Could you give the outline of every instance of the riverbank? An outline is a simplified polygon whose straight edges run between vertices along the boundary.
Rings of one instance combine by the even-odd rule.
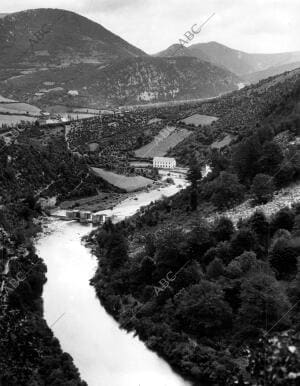
[[[36,254],[32,244],[31,238],[42,230],[40,226],[41,221],[34,218],[26,223],[23,218],[24,229],[19,228],[17,241],[13,232],[3,232],[1,226],[0,263],[5,262],[0,277],[0,384],[4,386],[70,384],[77,386],[88,386],[81,379],[78,371],[73,362],[71,356],[63,351],[59,342],[54,336],[51,330],[51,323],[47,324],[44,318],[42,295],[44,285],[46,281],[46,273],[47,269],[41,258]],[[30,239],[26,237],[30,232]]]
[[[176,179],[176,181],[173,180],[174,183],[169,183],[165,181],[155,181],[152,185],[138,191],[139,192],[121,193],[101,193],[94,196],[77,199],[63,201],[63,202],[59,204],[59,209],[65,210],[70,209],[86,210],[93,212],[100,212],[112,210],[123,202],[128,199],[136,200],[140,197],[141,193],[147,193],[152,192],[158,189],[164,189],[173,186],[182,182],[182,179]]]
[[[299,351],[295,351],[291,357],[286,352],[286,347],[300,341],[295,325],[299,325],[295,305],[299,296],[295,293],[297,266],[297,245],[291,241],[286,250],[274,249],[276,242],[280,245],[279,228],[292,236],[296,229],[296,216],[299,210],[295,207],[284,213],[279,213],[270,220],[259,216],[250,220],[244,219],[243,228],[236,229],[230,222],[209,224],[197,217],[189,230],[177,214],[185,213],[189,197],[183,194],[180,200],[180,212],[176,211],[167,202],[156,204],[121,223],[109,224],[92,234],[89,240],[98,259],[98,269],[91,283],[95,288],[98,297],[105,308],[126,331],[136,333],[148,348],[156,352],[170,364],[176,371],[195,385],[258,384],[263,377],[271,384],[284,365],[285,373],[281,378],[288,379],[299,371]],[[167,215],[173,216],[173,226],[167,227],[164,221]],[[266,227],[272,240],[272,247],[266,246]],[[145,224],[149,232],[141,234],[138,227]],[[268,367],[261,363],[261,355],[265,356]],[[273,347],[275,340],[280,346],[280,350]],[[290,259],[285,261],[286,253],[290,253]],[[289,222],[283,221],[288,216]],[[266,308],[268,312],[266,322]]]
[[[154,353],[148,350],[145,346],[133,333],[127,334],[124,330],[120,330],[118,323],[104,310],[95,296],[94,288],[88,284],[95,273],[97,265],[96,258],[90,254],[90,250],[81,243],[82,237],[87,236],[93,228],[87,225],[84,226],[75,222],[65,222],[49,219],[45,223],[43,232],[36,240],[36,246],[38,253],[43,259],[47,266],[47,283],[44,290],[45,319],[50,323],[59,319],[52,327],[55,335],[59,340],[64,350],[71,354],[83,377],[87,381],[89,386],[100,386],[104,385],[117,386],[131,385],[150,386],[188,386],[189,384],[173,373],[170,367]],[[169,185],[150,191],[138,192],[123,200],[110,211],[116,222],[134,214],[139,208],[163,197],[173,195],[183,187],[185,183],[181,180],[182,187],[175,185]]]

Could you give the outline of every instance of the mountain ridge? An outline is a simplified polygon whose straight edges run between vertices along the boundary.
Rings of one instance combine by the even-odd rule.
[[[43,65],[59,66],[63,65],[65,66],[71,63],[86,62],[107,63],[113,60],[124,57],[134,57],[147,55],[145,52],[127,42],[117,35],[111,32],[101,25],[85,17],[70,11],[49,8],[45,9],[41,8],[39,9],[27,10],[9,14],[0,19],[0,50],[5,53],[0,60],[1,67],[39,67]]]
[[[150,102],[155,102],[216,96],[222,93],[238,89],[240,79],[235,75],[208,62],[202,61],[196,58],[155,58],[146,56],[137,58],[125,58],[105,66],[83,63],[71,65],[65,68],[55,68],[14,77],[0,82],[1,93],[5,96],[23,100],[41,107],[53,104],[59,104],[71,106],[98,107],[103,106],[114,106]],[[70,96],[70,90],[76,91],[76,95]]]
[[[300,51],[289,52],[269,54],[255,53],[249,53],[231,48],[217,42],[212,41],[207,43],[197,43],[188,47],[184,47],[182,51],[178,51],[175,55],[178,56],[187,55],[197,57],[203,60],[207,60],[214,64],[225,68],[239,76],[244,76],[254,72],[262,71],[268,68],[283,65],[290,63],[300,61]],[[171,47],[175,47],[173,45],[155,55],[155,56],[164,57],[168,56],[172,51]]]

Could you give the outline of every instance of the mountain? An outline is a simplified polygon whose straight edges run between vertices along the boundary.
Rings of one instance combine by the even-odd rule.
[[[65,68],[50,69],[12,77],[0,83],[1,94],[34,104],[40,107],[59,104],[75,106],[90,107],[110,106],[163,101],[212,97],[238,88],[239,78],[225,69],[220,68],[210,63],[192,57],[166,58],[156,58],[144,56],[137,58],[128,58],[116,61],[106,66],[84,63],[71,65]]]
[[[269,68],[265,70],[252,73],[251,73],[245,77],[243,77],[251,83],[255,83],[263,79],[287,72],[287,71],[291,71],[295,69],[300,68],[300,60],[299,62],[295,62],[282,65],[278,66],[270,67]]]
[[[75,63],[96,63],[103,64],[121,58],[142,56],[146,55],[143,51],[135,47],[98,24],[84,17],[72,12],[56,9],[35,9],[9,14],[0,19],[0,50],[2,54],[0,60],[0,67],[26,68],[56,66],[65,66]]]
[[[0,20],[0,50],[3,54],[0,59],[0,94],[4,96],[14,95],[16,99],[44,106],[55,104],[88,107],[110,106],[150,102],[211,97],[237,89],[241,80],[234,74],[209,62],[209,56],[203,60],[196,58],[153,58],[96,23],[72,12],[55,9],[36,9],[9,14]]]
[[[295,62],[300,61],[300,52],[292,52],[273,54],[256,54],[248,53],[230,48],[216,42],[209,42],[207,43],[200,43],[185,47],[182,51],[178,51],[175,55],[183,56],[183,53],[188,56],[193,56],[203,60],[207,60],[216,65],[225,68],[239,76],[243,76],[255,72],[265,70],[268,68],[279,66]],[[163,57],[168,57],[170,53],[175,51],[173,45],[167,49],[157,54],[156,56]]]

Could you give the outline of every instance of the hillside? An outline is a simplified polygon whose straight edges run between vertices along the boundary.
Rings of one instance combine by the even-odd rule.
[[[265,70],[260,71],[251,73],[243,78],[247,80],[251,83],[255,83],[263,79],[265,79],[269,77],[278,75],[288,71],[291,71],[295,69],[300,68],[300,61],[296,62],[281,65],[277,66],[270,67]]]
[[[0,68],[16,68],[31,69],[52,66],[67,66],[73,63],[92,63],[105,64],[113,60],[126,57],[144,56],[144,52],[133,46],[95,22],[72,12],[56,9],[35,9],[9,14],[0,19],[0,50],[2,54],[0,60]]]
[[[241,81],[237,76],[225,69],[196,58],[153,58],[93,21],[72,12],[56,9],[35,9],[5,15],[0,20],[0,85],[1,95],[6,97],[10,95],[23,102],[31,102],[41,107],[54,104],[84,107],[123,105],[209,97],[236,89]]]
[[[0,83],[1,94],[6,97],[13,97],[42,107],[53,104],[61,104],[75,106],[93,107],[131,104],[197,98],[212,97],[238,88],[239,78],[226,70],[195,58],[164,58],[141,57],[137,58],[129,58],[116,61],[104,68],[94,64],[74,64],[64,68],[49,69],[11,78]]]
[[[241,77],[251,73],[266,70],[267,68],[279,66],[299,61],[300,59],[300,52],[292,52],[273,54],[256,54],[248,53],[230,48],[216,42],[210,42],[206,43],[202,43],[194,44],[179,51],[175,55],[183,56],[182,55],[197,57],[202,60],[206,60],[218,66],[223,67]],[[157,56],[163,57],[174,56],[172,53],[176,51],[174,46],[172,46],[167,49],[157,54]]]
[[[300,109],[300,69],[259,83],[197,107],[190,107],[190,110],[212,112],[220,118],[210,126],[201,127],[187,138],[183,147],[180,143],[182,161],[189,159],[189,187],[176,195],[142,208],[135,216],[115,225],[108,223],[94,232],[90,238],[98,259],[98,269],[92,282],[103,305],[125,330],[135,333],[151,349],[167,360],[170,365],[194,385],[298,385],[300,374],[300,277],[299,254],[300,216],[299,193],[300,165]],[[216,134],[225,134],[223,129],[235,135],[233,143],[219,151],[210,152],[210,142]],[[200,150],[206,153],[212,172],[202,179]],[[178,118],[189,113],[186,106],[177,112]]]
[[[300,68],[296,70],[260,81],[258,84],[248,86],[240,90],[208,102],[191,104],[189,108],[180,113],[181,118],[190,116],[194,114],[202,114],[215,116],[220,118],[209,126],[200,128],[183,142],[178,145],[170,154],[177,157],[178,160],[184,164],[188,163],[186,156],[187,152],[196,151],[199,157],[203,158],[207,157],[207,145],[211,145],[214,141],[224,139],[229,133],[235,140],[231,143],[233,144],[244,136],[249,135],[258,125],[267,126],[271,126],[276,129],[283,131],[281,127],[291,127],[296,130],[298,124],[297,117],[299,113],[300,91]]]

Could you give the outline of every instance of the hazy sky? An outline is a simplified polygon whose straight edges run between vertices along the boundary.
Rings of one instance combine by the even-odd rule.
[[[105,27],[148,53],[154,53],[166,48],[184,38],[184,34],[195,24],[200,25],[212,14],[216,14],[202,30],[200,34],[196,35],[191,44],[210,41],[217,41],[234,48],[250,52],[263,52],[267,53],[289,51],[300,51],[300,0],[149,0],[49,0],[45,1],[37,0],[0,0],[0,13],[13,12],[33,8],[60,8],[74,11],[100,23]]]

